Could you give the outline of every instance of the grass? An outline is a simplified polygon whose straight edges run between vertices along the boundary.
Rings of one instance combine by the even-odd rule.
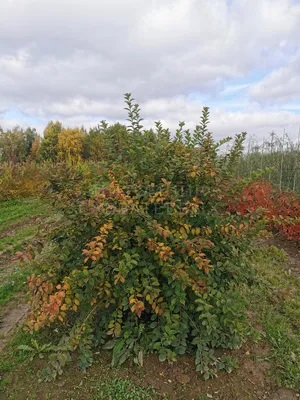
[[[0,284],[0,306],[2,306],[6,304],[13,299],[15,293],[20,292],[21,290],[24,286],[26,282],[26,278],[29,274],[29,272],[25,270],[18,270],[17,272],[13,274],[6,278],[4,282]]]
[[[36,234],[38,230],[38,225],[29,223],[33,217],[43,216],[48,212],[49,208],[45,203],[38,199],[19,199],[8,201],[0,201],[0,252],[13,253],[21,248],[22,244],[26,242]],[[10,260],[10,256],[0,256],[0,274],[1,278],[0,287],[0,307],[12,300],[15,294],[23,288],[27,276],[29,272],[17,267],[12,267]]]
[[[23,363],[25,366],[27,371],[31,371],[30,368],[30,361],[28,358],[28,354],[21,352],[17,350],[18,346],[22,344],[30,344],[31,339],[31,335],[26,334],[22,328],[17,331],[14,337],[9,343],[7,347],[7,351],[1,354],[0,363],[0,399],[1,397],[1,393],[8,389],[11,384],[13,379],[13,375],[15,368],[19,365]],[[12,399],[15,397],[6,397]]]
[[[286,256],[283,250],[279,250],[273,246],[267,246],[262,248],[258,253],[255,260],[255,266],[257,277],[254,284],[246,289],[246,294],[250,301],[251,307],[257,317],[257,322],[262,326],[265,338],[269,343],[271,348],[269,359],[274,364],[273,373],[279,385],[300,391],[300,279],[288,274],[286,268]]]
[[[153,400],[159,398],[157,393],[153,389],[149,389],[141,388],[135,385],[131,380],[125,379],[112,379],[114,380],[109,380],[101,385],[100,385],[94,389],[95,394],[89,400]]]
[[[32,198],[34,199],[23,199],[4,201],[0,201],[0,233],[12,228],[16,225],[18,225],[21,223],[26,223],[31,217],[46,215],[48,211],[48,207],[45,203],[38,199]]]
[[[6,236],[0,239],[0,251],[6,250],[8,246],[13,251],[15,251],[19,249],[22,243],[35,235],[38,230],[39,225],[35,224],[26,226],[22,229],[18,229],[13,236]]]
[[[0,393],[12,383],[12,377],[8,376],[4,377],[4,378],[0,380]]]
[[[49,212],[49,206],[44,202],[38,199],[32,198],[28,199],[22,199],[6,201],[0,201],[0,306],[2,307],[13,299],[17,293],[22,290],[26,281],[26,277],[30,272],[12,264],[10,260],[12,254],[21,249],[26,242],[36,235],[39,225],[32,222],[33,218],[45,215]]]

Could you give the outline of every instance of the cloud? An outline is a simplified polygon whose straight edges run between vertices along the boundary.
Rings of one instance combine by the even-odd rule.
[[[252,87],[249,92],[251,97],[260,102],[275,104],[281,104],[293,101],[300,101],[300,51],[297,55],[292,57],[286,65],[266,75],[265,78]]]
[[[297,72],[295,58],[300,32],[300,3],[295,0],[215,0],[151,0],[84,0],[0,0],[0,109],[18,111],[28,118],[36,118],[38,122],[58,118],[66,122],[81,121],[88,125],[99,119],[117,120],[126,118],[123,108],[122,93],[131,92],[142,104],[147,121],[162,119],[173,126],[176,121],[183,119],[196,123],[202,104],[213,104],[220,121],[226,121],[235,129],[237,123],[249,122],[251,127],[272,124],[271,117],[281,126],[287,116],[285,110],[267,110],[270,100],[276,97],[272,91],[272,81],[285,79],[288,75],[284,68]],[[289,89],[285,88],[286,92],[277,96],[280,101],[297,100],[294,81],[290,78]],[[249,120],[253,104],[259,100],[264,110],[254,125]],[[267,75],[260,83],[249,81],[249,77],[257,73]],[[235,112],[231,110],[226,96],[234,96],[238,108]],[[193,100],[195,95],[201,99],[201,105]],[[224,124],[219,124],[220,129],[226,131]],[[240,125],[239,130],[248,129]],[[299,118],[295,112],[293,118]]]

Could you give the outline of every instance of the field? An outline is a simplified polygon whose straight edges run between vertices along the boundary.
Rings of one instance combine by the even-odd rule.
[[[82,400],[136,400],[140,399],[225,400],[241,399],[292,400],[300,396],[300,201],[296,193],[298,181],[291,188],[283,185],[286,180],[282,164],[279,185],[270,178],[276,173],[257,166],[251,175],[241,173],[245,157],[245,134],[236,135],[226,153],[219,151],[229,140],[216,143],[208,130],[209,110],[204,107],[200,123],[192,133],[180,125],[174,137],[157,122],[154,130],[142,130],[138,107],[128,93],[125,99],[129,114],[129,128],[118,124],[108,127],[105,122],[88,132],[78,129],[63,129],[60,123],[48,123],[43,140],[27,132],[14,131],[3,134],[0,188],[0,353],[0,398],[15,400]],[[11,156],[11,149],[5,154],[5,139],[9,136],[30,145]]]

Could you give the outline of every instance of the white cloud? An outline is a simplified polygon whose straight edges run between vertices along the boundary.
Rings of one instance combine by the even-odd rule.
[[[105,117],[110,120],[125,119],[121,94],[131,91],[141,103],[147,120],[162,119],[171,124],[183,119],[195,123],[199,114],[199,104],[192,100],[192,94],[199,93],[209,106],[211,100],[219,106],[213,111],[221,133],[231,129],[262,129],[274,125],[290,124],[290,118],[299,122],[299,116],[290,112],[269,110],[263,107],[275,99],[283,102],[297,100],[298,72],[297,62],[291,59],[297,48],[300,34],[300,3],[295,0],[188,0],[84,0],[0,0],[0,109],[19,111],[28,117],[45,121],[51,118],[59,118],[66,121],[90,124],[96,120]],[[241,110],[237,112],[229,112],[222,96],[240,96],[249,85],[249,97],[246,101],[237,97],[236,102]],[[272,68],[273,72],[257,85],[252,86],[246,79],[257,71],[267,72]],[[263,110],[253,114],[251,99],[260,100]],[[282,80],[287,82],[283,89]],[[256,118],[254,123],[250,117]]]
[[[248,88],[250,84],[248,83],[244,84],[234,85],[231,85],[227,86],[222,92],[223,95],[231,95],[235,93]]]
[[[249,94],[255,99],[261,102],[280,104],[287,103],[291,101],[300,101],[300,52],[295,56],[291,57],[286,64],[286,65],[266,75],[267,76],[250,89]]]

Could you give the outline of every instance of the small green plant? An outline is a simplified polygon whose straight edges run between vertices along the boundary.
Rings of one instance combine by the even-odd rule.
[[[40,359],[44,358],[45,353],[54,352],[52,351],[56,349],[55,348],[51,343],[39,345],[39,344],[36,339],[31,339],[31,345],[20,345],[18,346],[18,350],[19,350],[30,353],[31,354],[30,359],[31,361],[37,355]]]
[[[69,342],[64,336],[57,345],[53,345],[52,343],[48,343],[40,345],[36,339],[31,339],[31,345],[19,345],[18,350],[30,354],[30,360],[33,360],[34,357],[44,358],[47,353],[48,355],[48,365],[46,368],[39,372],[40,381],[50,381],[54,379],[59,375],[61,375],[66,364],[71,361],[70,350],[72,350],[72,347]]]
[[[94,389],[94,395],[89,400],[153,400],[159,398],[157,394],[153,389],[149,389],[141,388],[135,385],[131,380],[116,379],[107,382],[104,384],[99,386]]]

